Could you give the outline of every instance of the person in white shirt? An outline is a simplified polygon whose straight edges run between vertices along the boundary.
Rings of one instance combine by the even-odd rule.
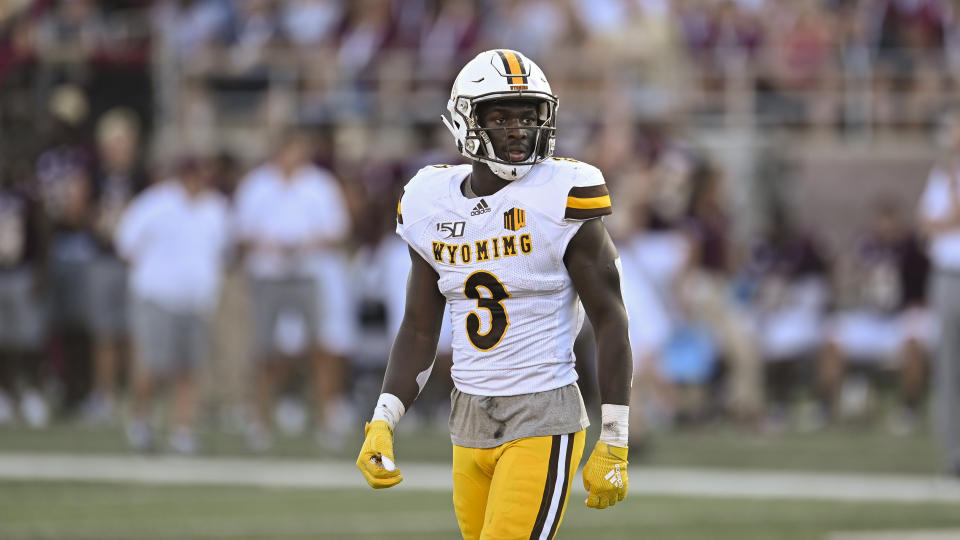
[[[954,110],[946,119],[942,142],[947,147],[946,157],[931,170],[919,207],[921,225],[929,240],[929,251],[934,273],[931,291],[931,303],[940,323],[939,342],[934,369],[933,386],[933,413],[938,435],[942,444],[948,473],[960,477],[960,110]]]
[[[341,189],[332,174],[309,163],[313,143],[307,134],[295,130],[282,139],[273,160],[251,171],[242,181],[236,196],[236,226],[252,293],[256,366],[254,370],[254,419],[248,427],[247,442],[252,449],[262,451],[269,447],[271,442],[266,428],[277,389],[287,382],[296,360],[313,359],[315,402],[319,413],[334,409],[338,403],[343,369],[344,338],[349,336],[350,330],[337,326],[353,319],[343,311],[351,302],[342,295],[351,289],[340,264],[343,260],[335,249],[349,232],[349,215]]]
[[[177,452],[192,453],[197,450],[192,428],[194,419],[196,372],[208,361],[211,319],[219,298],[219,290],[225,252],[229,241],[229,214],[226,199],[211,188],[211,167],[197,159],[185,159],[179,168],[178,177],[154,185],[133,200],[119,222],[115,239],[119,255],[130,264],[129,279],[133,341],[137,359],[133,376],[133,392],[132,419],[127,428],[129,443],[139,450],[150,450],[155,445],[149,420],[157,383],[173,381],[173,400],[170,416],[170,447]]]

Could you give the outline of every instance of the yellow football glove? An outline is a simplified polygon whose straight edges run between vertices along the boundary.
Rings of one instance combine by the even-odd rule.
[[[613,446],[598,440],[583,470],[583,484],[588,493],[588,497],[585,502],[588,507],[602,509],[615,504],[625,499],[628,489],[627,462],[628,448]]]
[[[365,428],[366,438],[356,462],[357,466],[370,486],[376,489],[390,488],[403,480],[401,472],[394,463],[393,444],[393,433],[388,423],[382,420],[376,420],[366,424]]]

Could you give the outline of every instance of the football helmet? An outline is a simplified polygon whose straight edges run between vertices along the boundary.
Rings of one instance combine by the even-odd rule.
[[[441,116],[444,123],[453,135],[459,152],[469,159],[486,163],[497,176],[506,180],[518,180],[528,173],[532,166],[552,156],[555,145],[556,113],[558,101],[541,69],[532,61],[517,51],[500,49],[482,52],[464,66],[456,78],[447,105],[451,117]],[[496,155],[488,131],[501,128],[485,128],[480,126],[476,108],[480,103],[502,99],[517,100],[535,100],[538,104],[538,125],[532,129],[537,130],[531,154],[524,162],[510,162]]]

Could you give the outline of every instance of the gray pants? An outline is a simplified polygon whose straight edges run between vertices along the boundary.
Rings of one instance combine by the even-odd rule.
[[[107,338],[118,338],[126,335],[128,326],[127,269],[125,263],[113,256],[102,256],[90,262],[87,269],[85,285],[88,293],[87,304],[89,312],[88,321],[92,329],[97,335]]]
[[[19,352],[36,352],[43,348],[46,337],[46,314],[44,302],[40,299],[35,297],[33,292],[35,276],[30,268],[20,268],[15,270],[0,270],[0,350],[11,350]]]
[[[268,361],[274,358],[273,353],[282,352],[284,348],[284,334],[285,320],[297,328],[293,333],[299,334],[290,341],[299,342],[308,350],[316,343],[318,313],[316,286],[314,279],[306,277],[294,277],[278,279],[251,279],[254,319],[255,350],[258,355],[256,361]]]
[[[941,326],[933,380],[933,413],[936,432],[942,444],[948,467],[960,467],[960,272],[940,272],[935,273],[932,291],[932,302]]]
[[[133,298],[131,305],[133,342],[140,366],[153,376],[162,377],[180,374],[191,374],[206,364],[210,353],[210,336],[209,321],[204,314],[173,311],[149,300]]]

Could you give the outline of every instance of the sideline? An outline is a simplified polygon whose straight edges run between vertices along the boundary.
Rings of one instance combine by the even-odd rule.
[[[898,531],[836,532],[828,534],[825,540],[954,540],[960,537],[960,529],[953,529],[951,530],[930,530]]]
[[[110,455],[0,453],[0,480],[38,481],[125,482],[173,485],[238,485],[279,488],[361,488],[366,486],[352,462],[335,461]],[[663,496],[895,502],[911,503],[960,502],[960,481],[935,476],[727,470],[723,469],[631,467],[630,472],[630,493]],[[400,464],[405,480],[397,489],[450,491],[452,487],[448,465],[417,463]],[[577,477],[573,483],[574,492],[584,493],[582,484]]]

